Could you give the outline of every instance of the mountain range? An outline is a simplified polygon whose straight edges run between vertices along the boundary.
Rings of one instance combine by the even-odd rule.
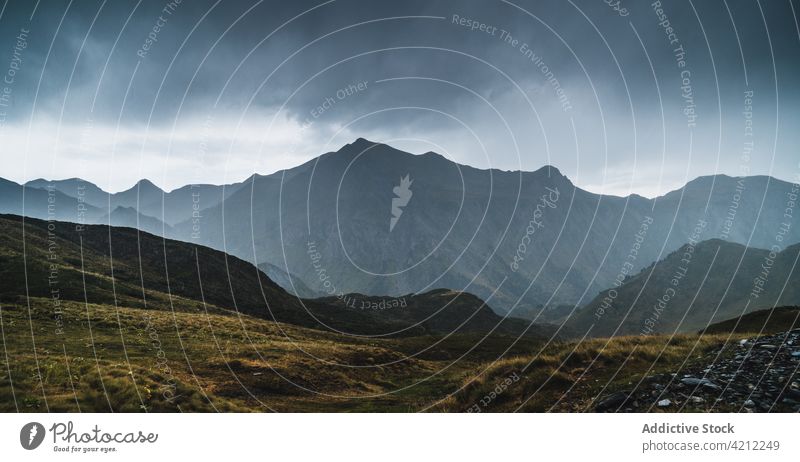
[[[800,240],[800,226],[786,230],[780,243],[774,241],[788,203],[797,186],[767,176],[735,177],[719,175],[696,178],[679,189],[651,199],[635,195],[620,197],[596,194],[577,187],[553,165],[531,172],[479,169],[455,163],[436,153],[412,154],[360,138],[334,152],[326,153],[297,167],[267,175],[256,175],[233,185],[188,185],[167,193],[145,179],[126,191],[110,194],[80,179],[57,181],[36,180],[23,185],[3,180],[0,211],[39,218],[134,227],[157,235],[218,249],[258,266],[290,292],[306,297],[335,296],[351,293],[397,297],[442,288],[471,293],[490,302],[495,311],[533,319],[555,307],[566,310],[592,303],[601,292],[653,265],[690,242],[723,237],[727,243],[782,250]],[[397,189],[406,178],[410,192],[405,204],[396,208]]]

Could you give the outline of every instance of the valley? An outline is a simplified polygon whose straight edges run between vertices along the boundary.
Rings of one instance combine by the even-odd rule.
[[[710,410],[792,411],[800,363],[796,335],[797,309],[785,308],[768,315],[758,312],[693,333],[583,338],[568,337],[556,326],[500,316],[474,295],[442,289],[395,299],[354,294],[346,296],[298,300],[249,263],[205,247],[164,239],[132,229],[37,220],[8,215],[0,217],[0,328],[4,352],[0,374],[0,400],[4,411],[161,412],[247,412],[251,411],[334,412],[494,412],[693,411],[701,408],[693,397],[702,398]],[[779,364],[766,348],[758,347],[747,366],[747,381],[779,370],[781,381],[764,381],[766,388],[746,395],[740,387],[720,405],[707,392],[700,396],[674,377],[697,376],[710,367],[728,370],[739,362],[743,346],[766,344],[774,345]],[[662,394],[650,393],[654,382],[665,387]],[[668,395],[671,406],[657,406]],[[720,375],[713,375],[715,385],[722,383]],[[783,331],[785,342],[774,344]]]

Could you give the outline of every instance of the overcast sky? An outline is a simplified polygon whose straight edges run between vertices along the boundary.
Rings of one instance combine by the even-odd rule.
[[[28,179],[83,177],[110,191],[124,190],[143,177],[168,190],[189,183],[228,183],[292,167],[362,136],[414,152],[436,151],[463,164],[512,170],[533,170],[552,163],[577,184],[591,191],[622,195],[632,192],[651,197],[676,188],[696,176],[712,174],[767,174],[794,182],[800,174],[800,34],[797,21],[798,1],[663,1],[662,6],[648,2],[558,1],[327,1],[186,1],[32,1],[4,1],[0,21],[0,145],[4,157],[0,176],[20,182]],[[753,141],[751,157],[744,156]]]

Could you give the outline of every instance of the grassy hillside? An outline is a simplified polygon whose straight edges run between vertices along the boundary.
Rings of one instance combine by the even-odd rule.
[[[317,409],[352,410],[404,409],[417,400],[416,396],[351,399],[390,392],[425,378],[436,370],[434,362],[423,358],[408,358],[389,341],[361,341],[284,324],[277,324],[246,316],[160,311],[71,302],[61,303],[56,320],[52,300],[36,298],[27,302],[2,306],[2,325],[5,351],[8,359],[0,374],[0,409],[4,411],[222,411],[313,410]],[[423,393],[428,387],[411,387],[410,393]]]
[[[688,359],[688,365],[699,359],[699,353],[717,349],[727,336],[681,336],[668,343],[664,337],[622,338],[575,343],[545,343],[533,340],[520,341],[509,351],[510,338],[457,335],[446,338],[425,336],[390,339],[360,339],[244,316],[234,316],[213,308],[193,314],[192,308],[176,302],[176,311],[145,310],[133,307],[63,302],[56,308],[50,298],[21,298],[15,303],[3,303],[0,312],[4,355],[0,355],[0,411],[190,412],[307,411],[467,411],[514,373],[521,378],[481,411],[549,411],[591,410],[597,395],[625,387],[647,374],[676,370]]]
[[[702,331],[709,334],[720,333],[754,333],[773,334],[790,330],[800,327],[800,307],[775,307],[777,308],[756,311],[742,316],[710,325]]]

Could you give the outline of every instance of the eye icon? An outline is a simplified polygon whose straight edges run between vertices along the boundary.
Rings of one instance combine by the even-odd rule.
[[[20,432],[20,442],[23,448],[27,450],[32,450],[37,448],[43,442],[45,435],[45,429],[43,425],[37,422],[32,422],[23,426]]]

